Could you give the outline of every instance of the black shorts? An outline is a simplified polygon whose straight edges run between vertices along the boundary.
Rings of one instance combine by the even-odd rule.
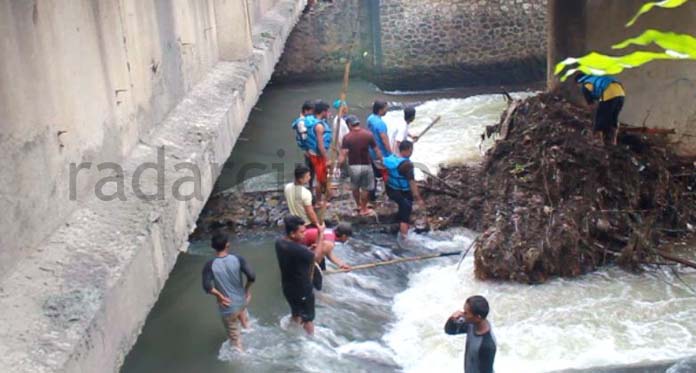
[[[603,101],[599,103],[595,116],[593,131],[596,132],[600,131],[603,132],[608,133],[618,128],[618,119],[624,103],[624,97],[616,97],[607,101]]]
[[[290,306],[291,312],[292,317],[299,317],[304,322],[310,322],[314,320],[315,316],[315,298],[313,293],[311,292],[305,296],[290,294],[284,290],[284,295],[287,301]]]
[[[403,191],[397,190],[387,187],[386,190],[388,197],[398,205],[398,209],[397,218],[400,223],[410,223],[410,219],[413,208],[414,199],[411,191]]]

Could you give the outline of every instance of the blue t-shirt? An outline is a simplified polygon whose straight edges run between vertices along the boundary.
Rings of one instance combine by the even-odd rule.
[[[387,151],[380,135],[383,133],[387,136],[387,127],[381,116],[374,114],[370,114],[367,119],[367,127],[372,133],[376,143],[382,153],[382,157],[387,157],[393,153]],[[372,159],[377,159],[376,154],[371,147],[369,149],[370,155]]]

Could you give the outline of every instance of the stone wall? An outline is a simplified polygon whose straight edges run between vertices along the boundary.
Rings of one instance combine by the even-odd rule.
[[[440,85],[494,85],[544,79],[545,74],[546,38],[546,0],[381,0],[380,15],[382,58],[382,81],[389,86],[403,86],[401,82],[411,80],[422,86],[428,82]]]
[[[347,0],[330,3],[318,2],[309,14],[305,14],[289,39],[286,51],[274,75],[276,81],[340,77],[355,34],[360,36],[355,38],[352,56],[355,71],[386,89],[413,89],[438,87],[511,84],[543,80],[546,70],[546,0],[379,0]]]
[[[644,2],[643,0],[590,0],[574,1],[571,7],[566,0],[550,0],[548,13],[550,19],[548,61],[550,67],[567,57],[579,57],[593,50],[612,55],[618,53],[610,46],[627,38],[637,36],[645,29],[655,29],[696,35],[696,2],[689,2],[676,9],[655,8],[629,28],[623,26],[634,15]],[[677,134],[671,137],[680,153],[696,156],[696,108],[693,104],[696,100],[696,61],[656,61],[634,69],[628,69],[616,77],[623,83],[628,94],[619,121],[632,125],[676,129]],[[561,85],[554,76],[549,75],[549,89],[557,89],[572,99],[581,100],[577,87],[570,82]],[[634,50],[627,49],[627,53]]]
[[[368,19],[366,9],[362,4],[364,0],[340,0],[332,3],[326,2],[317,2],[308,13],[304,14],[289,37],[284,53],[274,72],[273,81],[303,81],[342,77],[348,56],[352,55],[351,71],[355,74],[359,74],[365,72],[365,63],[370,63],[371,59],[362,56],[371,42],[371,37],[366,26]]]

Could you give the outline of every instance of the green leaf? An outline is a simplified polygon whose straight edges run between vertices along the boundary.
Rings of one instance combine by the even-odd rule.
[[[637,51],[627,55],[615,57],[601,54],[594,52],[579,58],[569,58],[563,61],[556,66],[555,74],[559,75],[565,68],[570,67],[561,78],[563,82],[577,71],[593,75],[615,75],[624,71],[625,69],[638,67],[655,60],[660,60],[681,59],[667,53]]]
[[[681,6],[689,0],[662,0],[664,1],[649,2],[643,5],[638,12],[626,25],[626,27],[632,26],[637,20],[640,16],[650,11],[654,6],[665,8],[675,8]]]
[[[670,54],[677,58],[687,58],[696,59],[696,38],[690,35],[684,34],[679,34],[671,32],[666,32],[650,29],[645,31],[638,37],[628,39],[611,47],[614,49],[622,49],[632,45],[646,46],[654,43],[664,49],[666,53]]]

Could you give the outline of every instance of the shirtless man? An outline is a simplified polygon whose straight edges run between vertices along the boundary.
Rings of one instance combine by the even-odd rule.
[[[321,248],[317,247],[318,233],[317,228],[306,228],[304,239],[304,244],[309,247],[315,254],[315,260],[316,264],[313,279],[313,284],[316,290],[321,290],[323,279],[320,271],[316,270],[317,265],[322,271],[326,269],[325,259],[327,258],[338,267],[342,269],[350,270],[351,266],[347,264],[335,255],[334,250],[336,242],[346,243],[352,234],[352,228],[350,224],[345,222],[340,224],[334,229],[326,229],[324,233],[324,239],[321,245]]]

